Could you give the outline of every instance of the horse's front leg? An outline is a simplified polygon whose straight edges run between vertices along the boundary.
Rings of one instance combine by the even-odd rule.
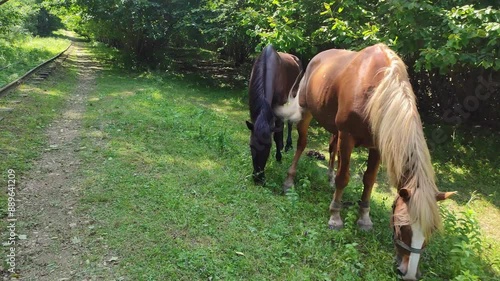
[[[277,118],[276,119],[275,124],[275,128],[273,136],[276,146],[276,154],[275,156],[277,161],[280,162],[282,158],[281,150],[283,149],[283,137],[284,123],[281,119]]]
[[[377,149],[370,149],[368,159],[367,168],[364,174],[363,179],[364,188],[360,203],[359,204],[359,218],[357,222],[358,226],[363,230],[370,230],[373,225],[369,215],[370,207],[370,202],[371,192],[376,179],[377,172],[380,164],[380,155]]]
[[[298,136],[297,147],[291,166],[288,171],[288,175],[283,185],[283,189],[285,193],[294,185],[294,178],[296,174],[297,163],[307,144],[307,133],[309,125],[312,119],[312,116],[310,112],[307,111],[303,113],[303,118],[297,125]]]
[[[351,153],[353,149],[355,144],[355,140],[351,135],[347,133],[339,132],[338,137],[338,147],[339,149],[338,154],[338,159],[339,163],[335,180],[335,189],[332,201],[330,205],[330,210],[331,214],[330,219],[328,223],[330,228],[337,230],[343,228],[343,222],[340,216],[340,212],[342,207],[341,201],[344,189],[347,185],[349,181],[350,177],[349,167],[350,163]]]
[[[292,133],[293,123],[289,121],[288,120],[287,133],[287,139],[285,148],[285,152],[286,152],[293,148],[292,141]]]

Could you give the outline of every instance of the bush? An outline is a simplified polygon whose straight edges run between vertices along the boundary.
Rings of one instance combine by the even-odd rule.
[[[441,271],[447,273],[452,280],[483,280],[487,276],[485,270],[488,270],[485,262],[486,258],[483,254],[483,244],[479,224],[475,217],[476,216],[472,208],[457,214],[442,206],[441,211],[444,217],[443,219],[445,232],[429,245],[429,251],[431,259],[442,260],[446,260]]]

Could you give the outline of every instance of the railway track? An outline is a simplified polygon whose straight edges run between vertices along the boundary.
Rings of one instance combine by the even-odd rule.
[[[15,88],[19,85],[24,81],[28,79],[32,78],[36,80],[43,80],[47,78],[51,73],[54,70],[55,66],[49,64],[59,59],[61,63],[67,58],[73,46],[73,41],[67,48],[55,56],[41,63],[27,72],[19,78],[0,88],[0,97],[4,95],[11,90]]]

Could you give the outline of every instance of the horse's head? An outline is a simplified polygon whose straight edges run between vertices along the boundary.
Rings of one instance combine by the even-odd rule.
[[[272,128],[265,122],[259,122],[260,126],[256,126],[250,122],[246,121],[247,127],[251,131],[250,142],[250,148],[252,157],[253,167],[253,176],[255,184],[263,184],[265,180],[264,169],[268,158],[270,153],[272,142],[271,138],[272,132]]]
[[[393,213],[391,219],[391,225],[393,229],[393,235],[396,252],[397,271],[402,276],[403,280],[416,280],[421,277],[418,268],[420,256],[426,244],[426,239],[419,226],[411,221],[408,210],[409,206],[409,201],[411,197],[411,191],[405,188],[401,188],[398,192],[398,195],[395,200],[392,209]],[[456,192],[440,192],[435,196],[437,201],[444,200]]]

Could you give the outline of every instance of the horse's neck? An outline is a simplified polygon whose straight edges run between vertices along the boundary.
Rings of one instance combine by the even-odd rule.
[[[259,114],[257,119],[261,119],[261,121],[270,124],[273,118],[274,114],[272,110],[271,105],[266,103],[267,104],[263,106]]]
[[[273,113],[272,110],[272,97],[271,97],[268,102],[268,98],[262,96],[258,96],[253,100],[253,104],[251,107],[251,114],[252,120],[255,122],[261,115],[261,118],[269,119],[271,118]]]

